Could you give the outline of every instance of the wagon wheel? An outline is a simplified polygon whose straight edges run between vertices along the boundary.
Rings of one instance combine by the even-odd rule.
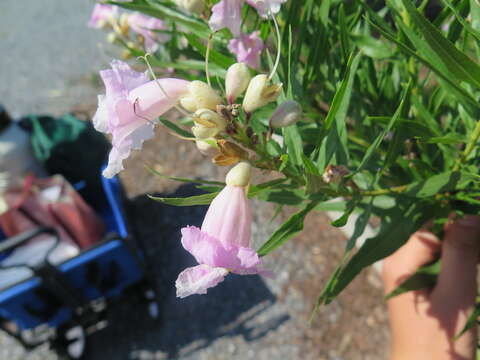
[[[78,325],[66,330],[60,333],[58,338],[52,343],[52,346],[62,360],[78,360],[83,359],[86,352],[86,348],[87,342],[85,330],[82,326]]]

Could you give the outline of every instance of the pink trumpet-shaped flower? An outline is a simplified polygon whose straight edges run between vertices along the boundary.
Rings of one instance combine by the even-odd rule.
[[[163,43],[169,40],[169,36],[166,34],[161,34],[152,30],[165,30],[166,26],[162,20],[152,17],[143,15],[139,13],[134,13],[128,16],[128,23],[132,30],[139,34],[143,36],[145,49],[149,52],[155,52],[158,48],[158,43]]]
[[[178,277],[176,282],[177,296],[183,298],[195,294],[205,294],[209,288],[213,287],[220,283],[229,272],[242,275],[265,273],[265,271],[259,268],[261,261],[255,250],[250,247],[252,216],[252,212],[246,194],[246,186],[230,186],[227,181],[227,185],[212,202],[206,215],[201,229],[193,226],[189,226],[182,229],[182,246],[194,256],[199,265],[185,269]]]
[[[281,4],[285,3],[287,0],[246,0],[248,4],[252,6],[256,9],[260,16],[264,18],[268,18],[270,14],[270,13],[275,14],[279,12],[281,7]]]
[[[228,48],[232,53],[236,55],[237,62],[242,63],[242,62],[255,69],[258,69],[260,65],[260,55],[264,48],[264,44],[259,35],[260,33],[258,30],[250,34],[242,34],[237,38],[231,39],[228,45]]]
[[[177,103],[178,99],[186,94],[188,81],[172,78],[158,79],[168,96],[163,92],[155,81],[150,81],[146,73],[140,73],[131,69],[128,64],[114,59],[111,63],[112,70],[101,70],[100,75],[105,85],[106,94],[98,96],[98,108],[93,120],[94,126],[98,131],[111,134],[112,138],[112,149],[109,155],[108,165],[102,174],[106,177],[112,177],[123,169],[123,161],[129,156],[132,149],[140,149],[144,141],[154,136],[152,121],[172,108]]]
[[[100,4],[96,4],[93,9],[90,20],[89,19],[88,26],[92,28],[101,28],[118,15],[118,10],[115,6],[111,5]]]
[[[210,28],[214,31],[218,31],[224,28],[229,28],[233,35],[236,37],[240,36],[241,18],[241,12],[242,8],[243,0],[222,0],[212,7],[212,14],[209,21]]]

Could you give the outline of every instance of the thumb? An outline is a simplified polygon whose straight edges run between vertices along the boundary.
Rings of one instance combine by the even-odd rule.
[[[437,237],[424,227],[413,234],[405,245],[404,245],[392,255],[385,259],[383,266],[383,277],[385,288],[387,295],[417,271],[422,266],[434,260],[440,249],[440,243]]]
[[[480,249],[480,216],[467,216],[448,225],[445,230],[444,240],[442,246],[442,266],[437,285],[434,291],[444,302],[448,298],[454,301],[464,301],[468,299],[474,301],[476,294],[476,277],[478,257]]]

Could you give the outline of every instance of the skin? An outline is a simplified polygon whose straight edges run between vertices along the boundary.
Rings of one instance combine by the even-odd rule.
[[[386,294],[393,290],[420,267],[441,256],[442,268],[436,286],[432,289],[425,289],[406,293],[388,300],[389,317],[392,334],[392,343],[390,360],[424,360],[428,359],[443,360],[475,360],[477,337],[476,326],[457,340],[453,339],[464,327],[474,307],[477,290],[477,265],[480,246],[480,216],[468,216],[446,225],[444,238],[442,242],[425,227],[413,234],[407,243],[384,261],[383,278]]]

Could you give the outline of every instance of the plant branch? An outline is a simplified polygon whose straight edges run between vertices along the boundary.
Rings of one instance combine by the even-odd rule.
[[[463,163],[467,160],[468,157],[474,149],[477,143],[480,138],[480,121],[477,121],[476,125],[469,142],[468,143],[460,158],[457,161],[454,167],[453,171],[458,171]]]

